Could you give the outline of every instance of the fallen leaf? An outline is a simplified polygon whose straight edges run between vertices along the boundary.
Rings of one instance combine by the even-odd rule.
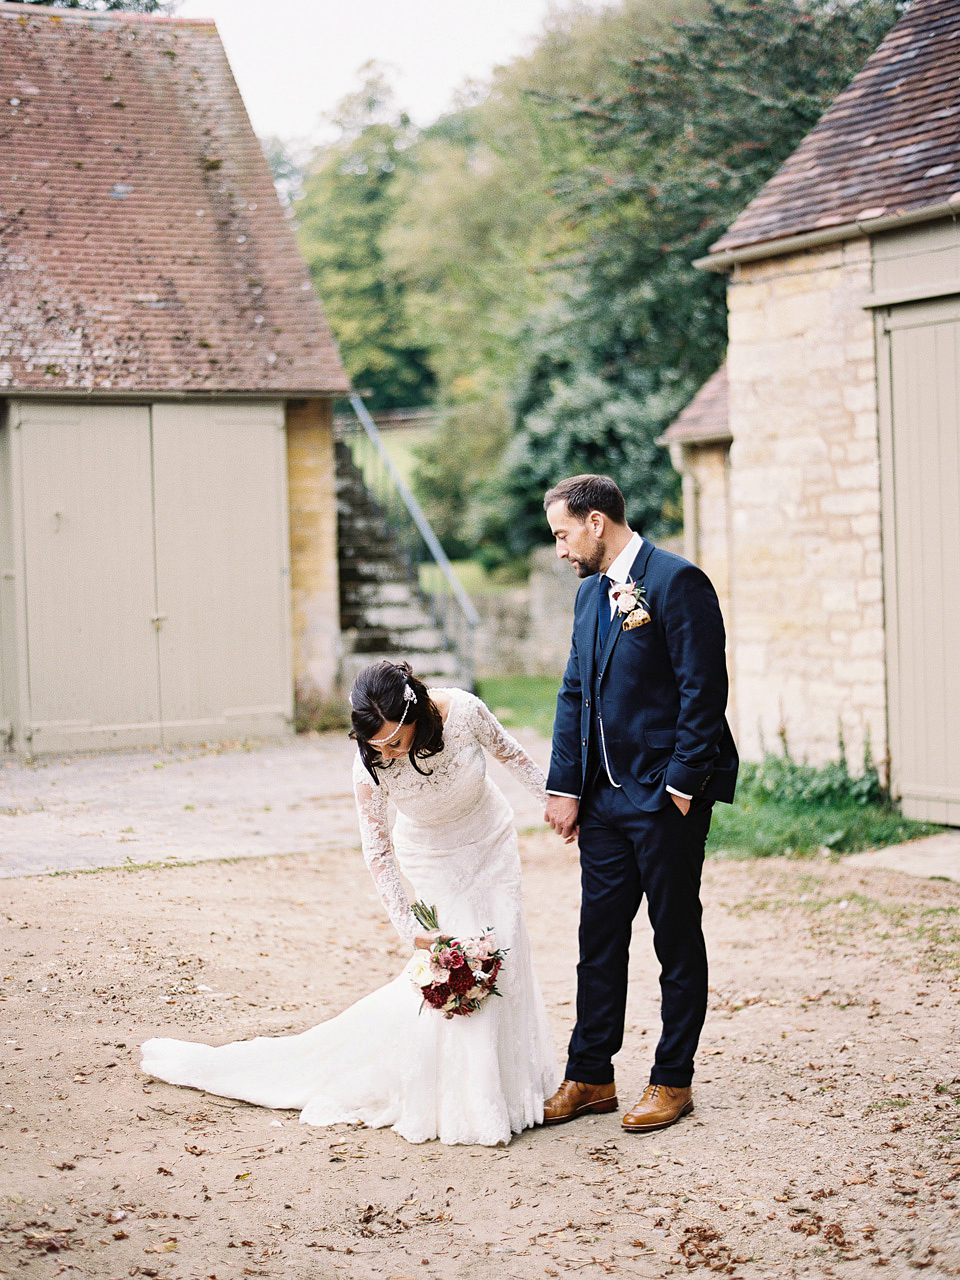
[[[163,1242],[162,1248],[164,1252],[170,1252],[175,1251],[178,1247],[178,1240],[175,1238],[170,1238]]]

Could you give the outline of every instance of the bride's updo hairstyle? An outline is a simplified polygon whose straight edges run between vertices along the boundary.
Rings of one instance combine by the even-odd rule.
[[[426,777],[433,771],[419,767],[417,760],[429,758],[443,750],[443,720],[424,683],[416,678],[409,663],[381,660],[362,670],[356,678],[350,692],[352,730],[349,736],[356,741],[363,764],[378,786],[377,768],[389,767],[376,746],[371,745],[371,740],[382,735],[385,721],[414,726],[414,734],[409,756],[412,766]]]

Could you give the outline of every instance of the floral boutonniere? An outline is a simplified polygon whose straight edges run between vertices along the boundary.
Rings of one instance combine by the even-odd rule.
[[[634,583],[628,579],[626,583],[617,585],[611,590],[616,610],[622,619],[622,630],[627,631],[646,624],[652,619],[648,607],[643,583]]]

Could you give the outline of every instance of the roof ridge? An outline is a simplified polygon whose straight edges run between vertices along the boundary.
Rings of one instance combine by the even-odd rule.
[[[0,17],[15,18],[35,17],[63,21],[95,23],[132,23],[165,24],[186,27],[216,27],[215,18],[187,18],[165,13],[138,13],[118,10],[98,11],[58,8],[51,6],[26,3],[14,3],[7,0],[0,0]]]
[[[774,253],[776,243],[833,226],[940,205],[960,187],[960,164],[954,143],[960,98],[960,0],[916,0],[774,174],[709,249],[709,258],[769,243]]]

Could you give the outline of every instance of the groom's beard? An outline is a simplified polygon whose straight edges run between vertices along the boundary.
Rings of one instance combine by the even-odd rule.
[[[584,557],[569,557],[578,577],[582,579],[599,572],[604,561],[606,550],[605,544],[601,539],[596,545],[592,553]]]

